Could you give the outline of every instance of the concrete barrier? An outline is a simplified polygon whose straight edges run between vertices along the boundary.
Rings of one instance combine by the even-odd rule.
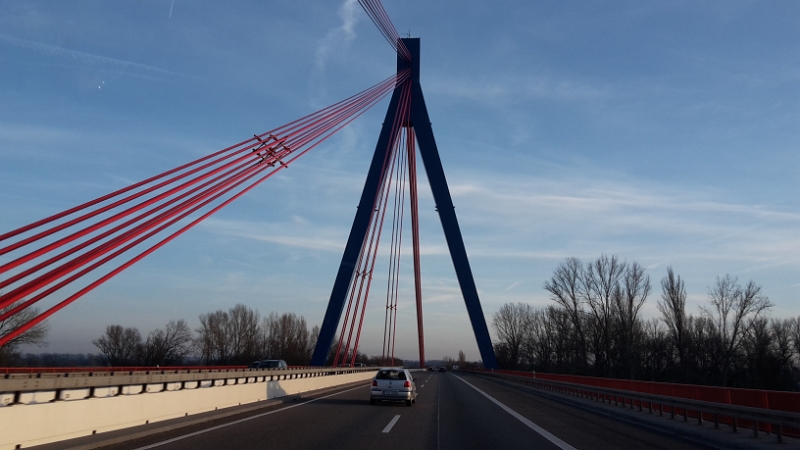
[[[156,383],[88,389],[67,389],[52,391],[21,392],[0,394],[0,400],[5,406],[0,406],[0,450],[22,448],[200,413],[355,382],[369,380],[374,374],[373,370],[348,373],[337,373],[295,379],[291,373],[281,376],[253,376],[233,375],[227,379],[206,380],[166,383]]]

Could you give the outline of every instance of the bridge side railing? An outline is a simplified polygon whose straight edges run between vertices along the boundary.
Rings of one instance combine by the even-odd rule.
[[[122,369],[114,371],[95,371],[42,373],[8,373],[0,376],[0,407],[22,404],[75,400],[101,397],[202,388],[207,387],[289,380],[366,372],[378,370],[370,367],[339,368],[321,367],[305,367],[284,369],[257,369],[237,368],[233,369],[139,368]]]
[[[29,374],[52,373],[68,373],[91,372],[96,373],[109,372],[150,371],[161,370],[165,371],[184,370],[200,370],[213,371],[239,369],[247,369],[249,366],[241,365],[234,365],[230,366],[131,366],[104,366],[100,367],[94,366],[62,367],[0,367],[0,378],[5,375],[14,374]],[[289,368],[300,368],[304,366],[289,366]]]
[[[683,421],[695,420],[702,425],[705,419],[713,422],[716,429],[721,423],[730,425],[733,432],[737,432],[740,426],[752,429],[753,436],[758,437],[760,429],[769,433],[774,430],[778,442],[783,442],[783,435],[797,435],[800,430],[800,413],[782,411],[675,397],[559,381],[547,380],[525,376],[485,371],[480,371],[481,375],[494,377],[518,384],[569,395],[597,402],[606,403],[625,408],[636,409],[642,413],[645,409],[651,414],[657,413],[660,415],[669,414],[671,418],[682,417]]]

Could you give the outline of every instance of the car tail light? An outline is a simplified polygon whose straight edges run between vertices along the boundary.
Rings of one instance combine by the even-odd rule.
[[[378,386],[377,380],[373,380],[372,385],[373,386]]]
[[[412,386],[411,385],[410,381],[405,381],[404,383],[404,387],[408,388]]]

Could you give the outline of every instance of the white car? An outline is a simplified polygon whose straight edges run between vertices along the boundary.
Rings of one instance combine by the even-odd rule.
[[[404,401],[408,407],[416,402],[417,391],[415,381],[408,370],[401,368],[388,367],[379,369],[373,379],[370,394],[370,404],[374,405],[379,401]]]

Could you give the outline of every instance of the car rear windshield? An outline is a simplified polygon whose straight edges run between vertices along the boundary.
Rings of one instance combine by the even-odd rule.
[[[389,380],[405,380],[406,378],[404,371],[388,370],[380,370],[376,376],[376,379]]]

